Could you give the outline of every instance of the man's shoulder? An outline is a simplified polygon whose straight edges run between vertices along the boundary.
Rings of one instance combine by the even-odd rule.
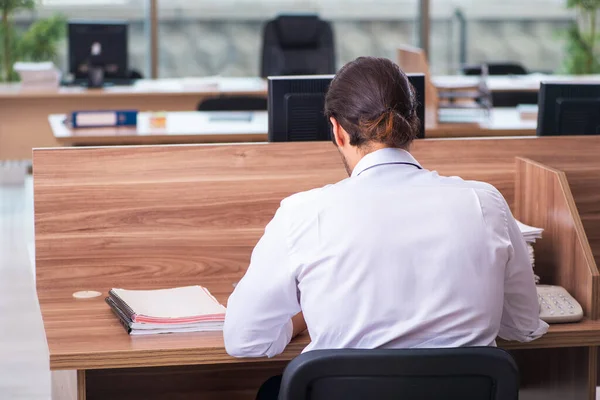
[[[475,191],[491,195],[495,197],[498,196],[502,196],[500,192],[496,187],[489,183],[480,181],[472,180],[466,180],[456,176],[441,176],[441,182],[445,185],[447,185],[464,188],[471,189]]]
[[[328,195],[337,184],[330,184],[318,188],[296,193],[285,198],[281,202],[281,208],[288,210],[296,210],[300,208],[312,207],[316,204],[321,204]]]

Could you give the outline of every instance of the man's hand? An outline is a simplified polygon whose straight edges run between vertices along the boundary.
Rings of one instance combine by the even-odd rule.
[[[307,325],[304,319],[303,314],[302,312],[301,312],[292,317],[293,331],[292,338],[296,337],[307,329]]]

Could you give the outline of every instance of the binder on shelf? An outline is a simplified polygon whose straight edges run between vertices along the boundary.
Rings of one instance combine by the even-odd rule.
[[[104,111],[75,111],[71,113],[69,122],[72,128],[85,128],[106,127],[129,126],[136,126],[137,122],[138,110],[106,110]]]

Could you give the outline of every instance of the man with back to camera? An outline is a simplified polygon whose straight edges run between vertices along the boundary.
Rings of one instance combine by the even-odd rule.
[[[526,342],[538,338],[547,331],[548,325],[539,319],[539,308],[532,269],[524,240],[503,196],[490,184],[441,176],[422,167],[407,151],[419,128],[415,90],[399,67],[387,59],[362,57],[345,65],[334,78],[326,95],[325,112],[332,124],[333,137],[350,177],[336,184],[294,195],[284,200],[253,251],[250,266],[228,301],[224,330],[226,351],[234,357],[272,357],[282,352],[293,337],[308,328],[311,342],[304,350],[348,348],[430,348],[472,346],[495,346],[495,337]]]

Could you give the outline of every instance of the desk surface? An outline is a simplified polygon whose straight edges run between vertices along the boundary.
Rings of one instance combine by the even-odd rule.
[[[239,78],[207,77],[202,78],[159,79],[155,80],[140,80],[129,86],[117,86],[98,89],[88,89],[84,87],[62,87],[55,89],[24,88],[19,84],[0,84],[0,99],[5,98],[13,99],[18,98],[93,97],[136,96],[159,96],[167,94],[171,95],[188,95],[196,93],[204,95],[235,94],[243,94],[266,95],[268,85],[264,79],[256,77]]]
[[[152,126],[152,119],[153,113],[138,113],[138,127],[128,127],[73,129],[64,124],[66,115],[49,115],[49,121],[55,138],[61,145],[100,145],[176,143],[254,142],[267,140],[268,123],[267,118],[267,112],[190,112],[172,112],[166,113],[166,124],[164,128],[157,128]]]
[[[540,82],[567,82],[600,83],[600,75],[583,75],[579,76],[559,75],[533,74],[528,75],[500,76],[489,76],[487,79],[488,88],[493,92],[539,92]],[[439,88],[451,88],[459,86],[476,86],[481,80],[475,76],[451,75],[453,76],[433,76],[432,80],[435,86]]]
[[[131,144],[243,142],[267,141],[268,117],[266,112],[171,112],[166,114],[166,126],[162,128],[155,128],[151,126],[152,113],[140,113],[138,117],[138,127],[71,129],[63,123],[66,115],[49,115],[49,121],[55,138],[62,145],[108,145]],[[489,119],[478,117],[470,123],[441,123],[426,127],[426,137],[431,138],[456,137],[517,136],[534,136],[537,124],[537,120],[523,120],[515,108],[497,108],[492,110]],[[450,115],[450,119],[461,120],[461,115]],[[445,115],[448,111],[453,112],[455,110],[442,110]]]
[[[125,331],[104,301],[107,289],[90,287],[85,289],[102,290],[103,296],[87,300],[75,300],[70,293],[60,292],[50,295],[46,291],[42,309],[47,338],[50,351],[50,366],[52,370],[61,369],[89,369],[156,366],[233,363],[261,360],[239,360],[226,355],[221,332],[213,332],[174,334],[134,337],[127,335]],[[528,343],[521,343],[500,341],[499,346],[508,349],[529,349],[600,345],[600,321],[586,321],[580,323],[556,325],[551,326],[549,333],[538,340]],[[232,281],[220,282],[203,282],[221,303],[225,304],[228,297],[233,289]],[[299,354],[310,340],[306,334],[292,341],[284,353],[276,358],[280,360],[290,360]]]
[[[88,89],[84,87],[62,87],[55,89],[25,88],[18,84],[0,84],[0,99],[36,98],[97,97],[132,96],[159,96],[167,93],[171,95],[189,95],[194,93],[216,95],[225,93],[234,94],[244,94],[267,95],[267,84],[264,79],[256,77],[204,77],[202,78],[182,78],[147,80],[140,80],[131,85],[108,87],[101,89]],[[521,91],[537,92],[541,81],[559,82],[566,81],[600,83],[600,75],[586,75],[578,76],[558,75],[530,74],[521,76],[491,76],[487,78],[488,86],[492,92]],[[451,88],[459,86],[473,86],[479,83],[479,77],[459,75],[449,75],[447,76],[433,76],[432,80],[435,86],[442,88]]]

